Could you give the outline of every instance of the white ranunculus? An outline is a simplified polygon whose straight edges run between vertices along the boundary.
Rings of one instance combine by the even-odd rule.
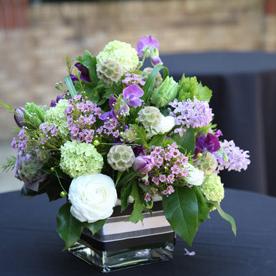
[[[158,133],[162,133],[163,134],[168,132],[172,130],[175,125],[175,118],[171,116],[162,116],[160,122],[156,128],[155,128]]]
[[[86,175],[74,178],[70,186],[69,191],[68,198],[72,205],[70,210],[72,215],[77,219],[82,222],[86,222],[91,223],[95,222],[99,220],[105,219],[111,216],[113,212],[113,207],[115,206],[117,199],[117,194],[115,186],[113,180],[109,176],[102,174],[93,174],[89,175]]]
[[[185,179],[187,183],[193,186],[199,186],[203,184],[204,178],[204,172],[198,169],[192,165],[190,164],[187,165],[188,169],[188,175]]]

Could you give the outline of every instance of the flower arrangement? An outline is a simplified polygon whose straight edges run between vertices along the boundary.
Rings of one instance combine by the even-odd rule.
[[[16,177],[24,182],[23,193],[27,195],[47,194],[50,200],[68,198],[57,214],[57,230],[67,249],[78,241],[83,230],[88,228],[94,235],[112,214],[115,206],[120,204],[122,212],[130,205],[132,209],[129,219],[133,224],[143,219],[143,214],[150,211],[157,200],[162,200],[164,213],[173,230],[190,245],[201,223],[208,219],[211,212],[217,210],[221,216],[231,224],[234,234],[236,230],[235,220],[222,210],[220,204],[224,197],[224,187],[218,174],[222,170],[244,171],[250,163],[248,151],[243,151],[231,141],[220,141],[223,133],[212,124],[213,112],[209,105],[212,93],[208,87],[204,86],[194,77],[183,76],[177,83],[171,76],[159,56],[159,43],[153,36],[145,36],[140,39],[135,50],[128,42],[110,41],[98,55],[94,57],[88,50],[74,60],[67,59],[68,74],[62,82],[55,85],[61,94],[47,106],[40,106],[33,103],[14,109],[5,103],[1,104],[14,113],[15,121],[19,128],[17,136],[13,138],[11,145],[17,152],[17,156],[8,159],[5,169],[14,168]],[[152,66],[144,68],[145,59],[150,59]]]

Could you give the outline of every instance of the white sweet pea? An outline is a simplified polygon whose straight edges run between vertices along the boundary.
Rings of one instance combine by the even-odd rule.
[[[155,128],[156,132],[163,134],[164,134],[172,130],[175,125],[175,118],[171,116],[164,116],[162,115],[160,122]]]
[[[113,212],[113,207],[115,206],[117,199],[117,194],[115,186],[113,180],[109,176],[102,174],[93,174],[89,175],[86,175],[74,178],[70,186],[69,191],[68,198],[72,205],[70,211],[73,216],[80,221],[83,222],[93,223],[99,220],[105,219],[111,216]]]
[[[199,186],[203,184],[204,178],[204,172],[198,169],[192,165],[190,164],[187,165],[188,169],[188,175],[185,179],[187,183],[193,186]]]

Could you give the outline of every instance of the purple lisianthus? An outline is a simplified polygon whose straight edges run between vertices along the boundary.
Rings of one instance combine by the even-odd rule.
[[[138,172],[143,174],[147,174],[150,170],[151,171],[154,166],[154,159],[150,156],[140,156],[136,157],[133,165],[133,169]]]
[[[25,111],[23,107],[19,107],[15,109],[14,114],[14,119],[16,123],[18,126],[19,127],[23,127],[24,125],[24,115]]]
[[[74,65],[79,71],[80,73],[80,79],[86,82],[91,82],[91,78],[90,77],[88,68],[79,62]],[[73,82],[74,81],[78,81],[78,79],[75,75],[71,74],[70,75],[70,76]]]
[[[132,107],[137,107],[142,105],[142,101],[140,98],[144,95],[144,91],[137,85],[135,84],[133,84],[127,87],[123,90],[123,97],[127,104]]]
[[[205,151],[208,151],[212,153],[218,151],[220,148],[220,143],[217,135],[216,135],[209,133],[206,135],[202,135],[198,137],[197,136],[196,143],[195,154],[201,153]]]
[[[145,36],[141,37],[137,43],[136,48],[137,52],[139,57],[142,58],[146,50],[148,49],[150,50],[155,49],[159,50],[159,41],[155,38],[153,36],[149,35],[150,36]]]

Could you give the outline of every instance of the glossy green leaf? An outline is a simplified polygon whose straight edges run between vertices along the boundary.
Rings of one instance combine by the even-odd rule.
[[[132,189],[133,182],[127,182],[123,184],[121,190],[120,194],[121,204],[121,211],[123,211],[127,208],[128,204],[128,199],[131,193]]]
[[[219,204],[215,207],[217,207],[217,210],[220,216],[230,224],[231,226],[232,231],[235,236],[236,236],[237,232],[237,228],[235,220],[231,215],[222,210],[221,206]]]
[[[104,225],[106,221],[105,218],[104,220],[100,220],[93,223],[87,223],[86,222],[85,227],[89,229],[93,235],[94,235],[101,230]]]
[[[202,192],[198,187],[194,187],[195,192],[197,197],[198,205],[198,214],[199,224],[203,222],[208,218],[209,218],[209,210],[210,212],[206,199],[202,193]]]
[[[65,244],[65,249],[67,249],[79,240],[81,234],[83,229],[83,227],[82,223],[73,217],[70,212],[70,203],[66,203],[60,208],[58,213],[57,216],[57,231],[60,237],[64,240]]]
[[[180,146],[180,150],[183,152],[188,153],[194,153],[195,147],[195,130],[189,127],[183,136],[181,136],[178,134],[176,134],[172,137],[175,142]]]
[[[87,49],[82,56],[78,57],[78,61],[88,68],[89,72],[90,80],[91,78],[92,83],[96,83],[98,80],[96,69],[96,66],[97,62],[96,57],[91,54]]]
[[[133,198],[134,199],[133,210],[129,218],[130,221],[136,223],[141,220],[143,220],[143,211],[145,207],[143,198],[138,186],[136,183],[133,183],[132,188],[131,195]]]
[[[165,215],[171,226],[176,233],[185,241],[190,245],[191,245],[198,229],[198,213],[199,211],[197,197],[195,192],[193,189],[185,187],[175,187],[175,192],[169,196],[163,196],[163,207]]]

